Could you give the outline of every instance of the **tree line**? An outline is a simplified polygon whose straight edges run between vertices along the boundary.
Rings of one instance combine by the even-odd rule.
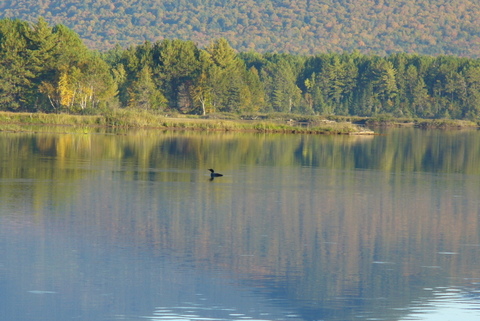
[[[257,113],[282,112],[304,114],[372,116],[386,114],[398,117],[449,118],[478,120],[480,115],[480,59],[449,56],[435,57],[415,54],[397,53],[385,56],[366,55],[356,51],[340,53],[322,53],[311,55],[247,52],[236,52],[225,38],[220,38],[201,48],[192,41],[169,39],[122,48],[118,46],[106,52],[90,51],[76,33],[62,25],[49,26],[41,17],[36,23],[10,19],[0,20],[0,110],[9,111],[87,113],[100,113],[109,107],[132,108],[163,112],[174,112],[205,115],[212,112]]]
[[[237,51],[277,52],[299,54],[316,54],[319,48],[325,51],[337,52],[359,50],[364,53],[373,53],[381,55],[403,52],[437,55],[441,54],[480,57],[480,22],[477,18],[480,7],[480,2],[469,0],[408,0],[396,1],[374,0],[238,0],[234,1],[216,0],[70,0],[58,1],[2,0],[0,4],[0,18],[17,18],[34,21],[41,15],[51,24],[64,24],[79,33],[90,48],[100,50],[112,49],[117,43],[124,47],[148,40],[152,42],[165,39],[195,40],[200,46],[206,47],[212,40],[225,37]]]

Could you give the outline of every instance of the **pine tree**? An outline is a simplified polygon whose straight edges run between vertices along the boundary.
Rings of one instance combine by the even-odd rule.
[[[193,42],[189,41],[175,40],[165,40],[155,44],[153,50],[153,60],[155,76],[158,80],[159,85],[162,89],[169,102],[170,107],[176,109],[183,109],[188,108],[192,99],[190,95],[192,89],[193,81],[198,77],[201,72],[200,59],[200,51]]]
[[[159,110],[163,109],[166,103],[166,99],[162,94],[156,87],[152,79],[152,73],[149,66],[144,66],[138,75],[136,80],[132,83],[129,89],[129,107],[138,108],[148,110]]]
[[[18,20],[4,19],[0,21],[0,110],[9,110],[16,111],[28,109],[28,98],[32,90],[31,85],[34,74],[29,67],[28,60],[27,41],[25,34],[28,29],[27,23]]]

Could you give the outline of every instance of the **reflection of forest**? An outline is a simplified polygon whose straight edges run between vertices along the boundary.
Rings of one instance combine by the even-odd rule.
[[[273,295],[277,290],[290,299],[325,302],[310,309],[323,309],[337,297],[356,298],[388,298],[390,303],[407,306],[410,300],[419,296],[422,288],[448,285],[447,277],[479,278],[480,253],[479,226],[479,208],[480,182],[464,174],[480,175],[480,134],[475,131],[423,131],[404,129],[391,131],[387,136],[365,138],[318,136],[145,132],[121,136],[111,135],[1,134],[0,149],[13,157],[2,157],[1,179],[34,179],[39,182],[39,188],[23,192],[18,199],[32,199],[33,211],[39,216],[47,205],[56,204],[66,213],[66,220],[76,220],[73,215],[80,210],[85,212],[85,218],[77,227],[100,226],[112,242],[127,243],[143,251],[148,248],[155,254],[177,256],[195,268],[213,269],[225,268]],[[205,176],[212,163],[227,173],[237,173],[249,176],[233,184],[229,178],[210,184]],[[0,193],[18,192],[0,185]],[[365,301],[365,305],[380,308],[377,301]]]
[[[221,133],[205,133],[201,134],[189,132],[184,133],[151,131],[140,131],[119,137],[114,135],[50,134],[3,134],[0,144],[6,154],[10,153],[14,155],[34,152],[43,155],[57,156],[58,160],[87,158],[99,161],[106,159],[120,160],[132,157],[139,165],[148,166],[151,162],[157,167],[170,166],[173,158],[166,155],[182,158],[200,168],[205,163],[210,164],[213,159],[218,159],[227,164],[234,160],[243,164],[271,164],[316,166],[337,169],[348,169],[359,168],[383,170],[396,172],[403,171],[454,172],[469,174],[480,174],[478,163],[480,159],[479,131],[473,130],[444,131],[436,130],[427,131],[409,128],[392,130],[387,135],[375,138],[370,136],[347,137],[303,135]]]

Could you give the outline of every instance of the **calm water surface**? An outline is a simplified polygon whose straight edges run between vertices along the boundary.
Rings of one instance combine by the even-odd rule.
[[[480,314],[480,131],[429,131],[402,129],[389,131],[382,137],[348,137],[206,133],[131,132],[126,135],[50,133],[0,133],[0,320],[206,320],[425,320],[479,320]],[[207,168],[213,168],[226,176],[210,180]]]

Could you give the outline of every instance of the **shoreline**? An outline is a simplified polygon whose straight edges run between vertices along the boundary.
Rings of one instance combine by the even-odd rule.
[[[103,114],[89,116],[83,115],[7,112],[0,112],[0,131],[21,132],[36,132],[27,126],[73,127],[89,133],[89,128],[109,128],[113,130],[142,129],[156,130],[245,132],[264,133],[307,134],[334,135],[378,135],[372,128],[401,127],[414,127],[426,129],[448,129],[479,128],[478,124],[472,121],[443,119],[416,119],[384,117],[330,116],[311,116],[286,114],[247,115],[225,114],[210,114],[206,116],[161,114],[138,110],[117,109],[108,111]]]
[[[49,126],[89,128],[132,129],[171,130],[212,131],[237,132],[270,133],[303,134],[344,135],[375,135],[374,131],[367,129],[363,126],[354,124],[348,121],[329,121],[318,116],[315,121],[302,122],[295,120],[269,119],[253,120],[220,118],[180,117],[172,117],[140,111],[119,110],[108,114],[91,116],[60,114],[26,113],[0,112],[0,131],[23,132],[34,132],[25,128],[29,126]]]

